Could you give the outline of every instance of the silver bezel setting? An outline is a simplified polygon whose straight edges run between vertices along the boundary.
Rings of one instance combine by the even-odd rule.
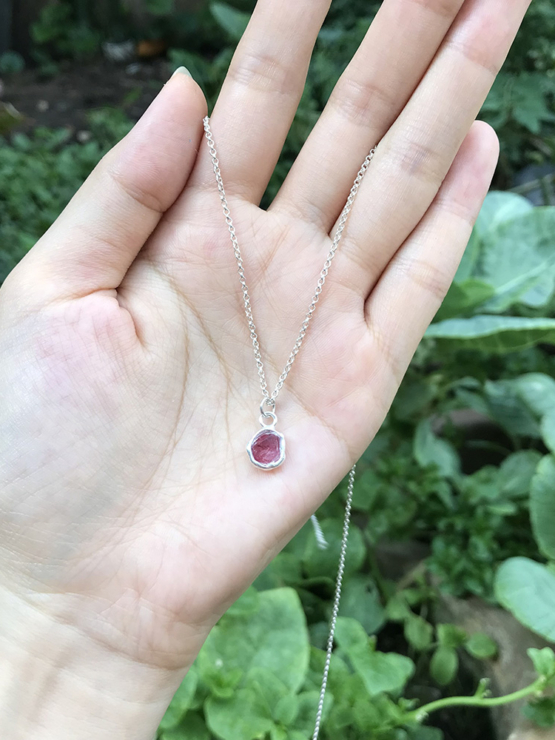
[[[251,462],[258,468],[268,470],[277,468],[285,461],[285,437],[271,426],[267,426],[259,431],[258,433],[253,436],[246,448]],[[265,464],[258,461],[253,457],[252,448],[253,445],[260,436],[268,433],[269,432],[278,437],[279,441],[280,457],[275,461]]]

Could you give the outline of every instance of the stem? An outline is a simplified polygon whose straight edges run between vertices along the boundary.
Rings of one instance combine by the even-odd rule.
[[[541,677],[528,686],[505,696],[492,698],[483,698],[475,696],[465,697],[449,697],[431,702],[407,714],[406,718],[408,722],[420,722],[424,717],[433,712],[451,706],[461,706],[492,707],[504,705],[524,698],[532,694],[536,693],[544,688],[545,680]]]

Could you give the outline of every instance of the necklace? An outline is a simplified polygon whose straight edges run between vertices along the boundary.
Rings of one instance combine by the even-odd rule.
[[[247,444],[247,453],[252,463],[259,468],[267,470],[277,468],[285,462],[285,437],[274,428],[277,423],[276,401],[302,345],[340,242],[351,210],[360,186],[374,156],[376,148],[372,149],[365,159],[356,177],[340,217],[332,243],[313,294],[311,302],[290,355],[273,391],[269,391],[260,345],[254,320],[242,256],[226,196],[217,153],[208,117],[204,117],[203,124],[218,190],[236,261],[243,296],[244,308],[253,348],[263,399],[260,405],[260,429]],[[313,735],[313,740],[317,740],[319,735],[330,668],[335,630],[338,616],[347,549],[356,467],[356,463],[349,473],[344,521],[335,591],[322,682]],[[321,531],[316,526],[316,535],[322,538]]]

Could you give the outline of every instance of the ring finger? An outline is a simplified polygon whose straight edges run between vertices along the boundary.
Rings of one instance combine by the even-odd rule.
[[[344,279],[354,288],[367,295],[397,250],[421,220],[431,204],[463,141],[477,115],[504,60],[528,6],[530,0],[470,0],[465,6],[425,76],[406,107],[380,143],[368,174],[361,187],[338,258]]]
[[[337,84],[322,115],[303,148],[271,208],[282,209],[314,222],[328,233],[343,206],[357,169],[370,148],[381,139],[410,98],[433,58],[464,1],[462,0],[385,0],[369,29],[362,44]]]

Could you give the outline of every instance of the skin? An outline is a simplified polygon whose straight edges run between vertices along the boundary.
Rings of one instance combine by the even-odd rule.
[[[235,265],[201,126],[206,107],[200,88],[185,73],[174,76],[133,131],[99,165],[58,220],[9,277],[0,293],[0,648],[0,736],[14,739],[129,738],[150,740],[172,696],[214,623],[310,516],[366,448],[382,422],[413,353],[450,284],[491,179],[499,151],[495,134],[486,124],[473,122],[526,12],[529,0],[386,0],[269,211],[258,207],[299,101],[311,52],[330,0],[261,0],[234,58],[211,121],[229,201],[239,238],[270,385],[275,382],[293,345],[329,246],[334,226],[360,164],[371,147],[381,142],[361,189],[305,343],[277,403],[278,427],[287,437],[287,463],[270,473],[252,467],[244,447],[258,428],[260,393]]]

